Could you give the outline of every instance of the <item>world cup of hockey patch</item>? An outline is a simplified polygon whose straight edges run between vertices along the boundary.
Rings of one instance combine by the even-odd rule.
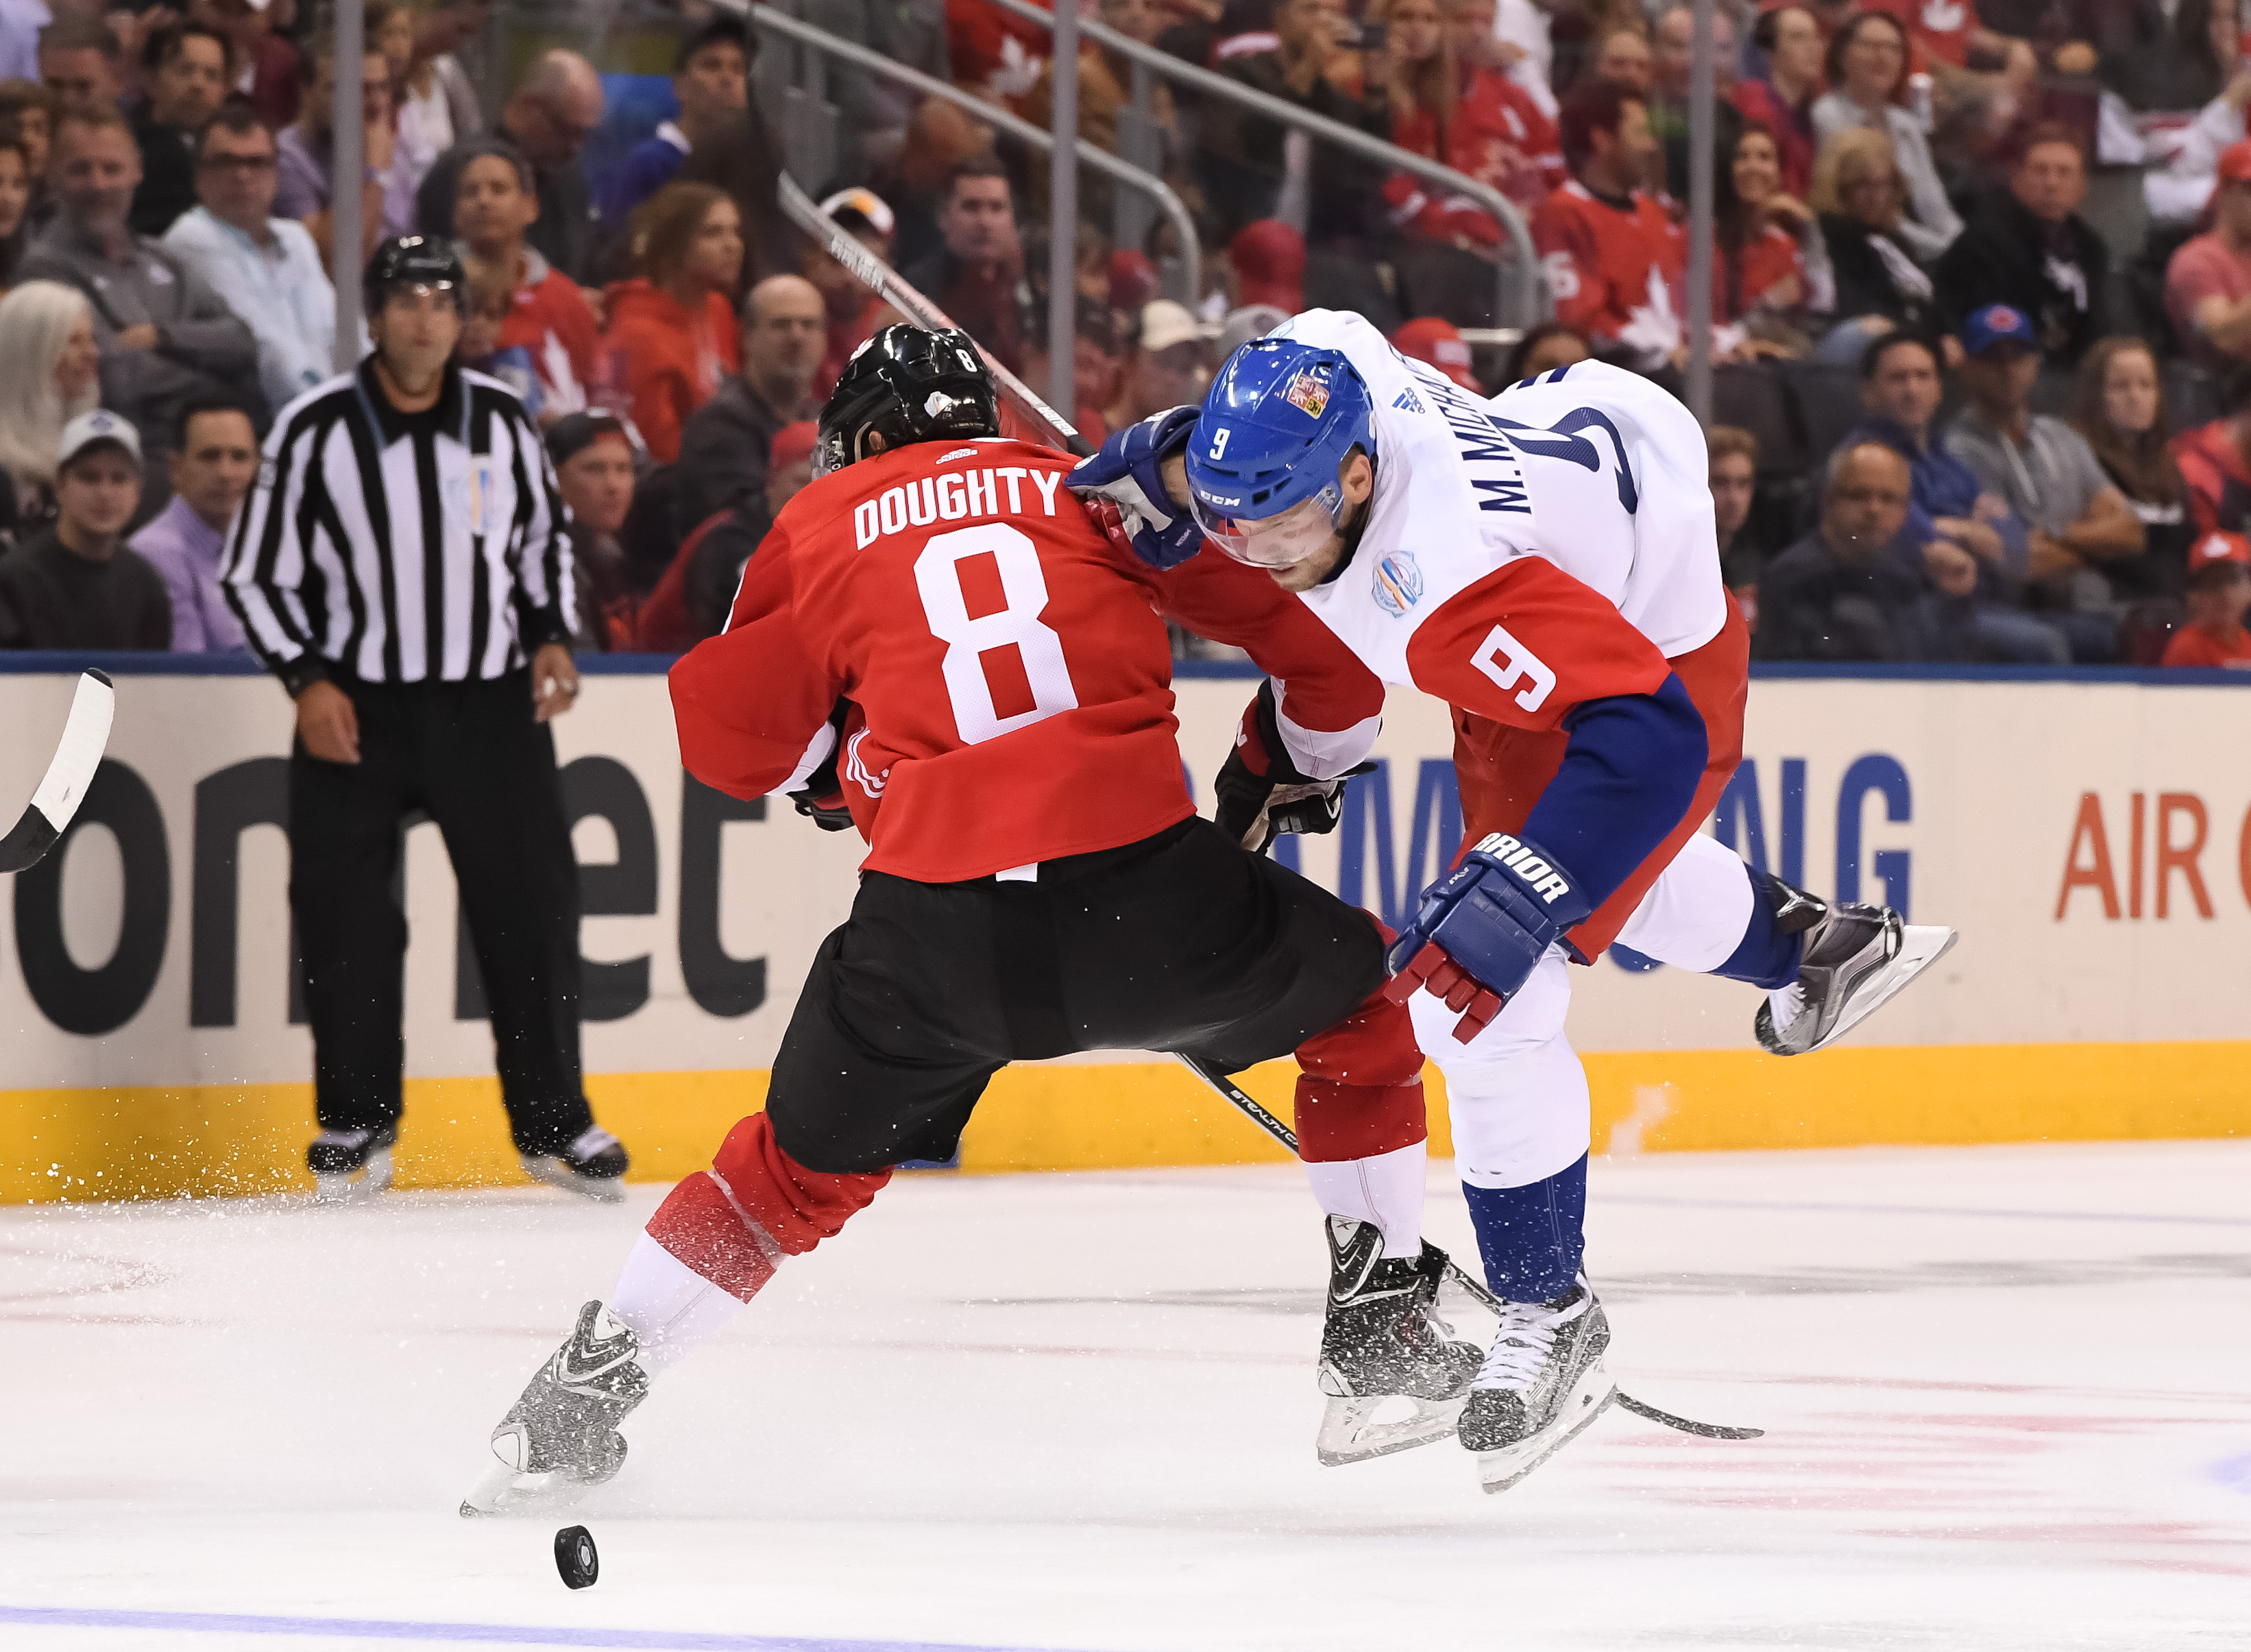
[[[1285,400],[1316,420],[1323,413],[1330,398],[1330,386],[1326,380],[1309,372],[1300,372],[1293,380],[1285,392]]]
[[[1410,554],[1397,551],[1380,558],[1372,576],[1371,593],[1378,607],[1395,617],[1403,617],[1407,610],[1416,604],[1424,592],[1423,580],[1416,562]]]

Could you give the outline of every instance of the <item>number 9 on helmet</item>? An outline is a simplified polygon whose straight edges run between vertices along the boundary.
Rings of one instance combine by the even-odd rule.
[[[1229,556],[1259,567],[1287,567],[1314,553],[1339,530],[1347,509],[1340,474],[1354,449],[1375,458],[1372,400],[1363,380],[1340,351],[1271,336],[1245,344],[1232,356],[1208,395],[1185,455],[1191,509],[1199,528]]]

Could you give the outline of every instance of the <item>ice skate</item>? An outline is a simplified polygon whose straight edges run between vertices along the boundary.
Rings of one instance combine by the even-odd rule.
[[[1861,903],[1825,903],[1793,889],[1791,905],[1777,916],[1787,929],[1802,900],[1818,911],[1806,928],[1798,980],[1770,995],[1756,1013],[1754,1034],[1768,1052],[1785,1056],[1813,1052],[1841,1038],[1943,955],[1958,939],[1956,932],[1942,926],[1908,926],[1893,909]]]
[[[1500,1493],[1514,1485],[1588,1426],[1617,1396],[1603,1358],[1610,1337],[1603,1310],[1583,1274],[1569,1293],[1550,1303],[1505,1302],[1495,1340],[1473,1382],[1457,1427],[1462,1445],[1477,1454],[1479,1477],[1487,1493]]]
[[[463,1517],[555,1508],[614,1476],[625,1461],[627,1447],[616,1427],[648,1395],[648,1379],[638,1360],[640,1347],[634,1332],[612,1317],[599,1301],[583,1305],[572,1333],[542,1365],[490,1436],[493,1461],[461,1505]]]
[[[599,1202],[618,1202],[625,1197],[621,1179],[630,1163],[623,1146],[607,1131],[598,1126],[590,1128],[558,1154],[542,1156],[523,1155],[521,1163],[527,1175],[550,1185]]]
[[[395,1126],[375,1130],[323,1130],[308,1148],[307,1164],[315,1178],[315,1204],[342,1204],[373,1198],[390,1186],[393,1172],[392,1150],[398,1138]]]
[[[1437,1292],[1446,1266],[1444,1254],[1426,1242],[1418,1259],[1383,1259],[1382,1231],[1374,1225],[1332,1215],[1324,1226],[1333,1260],[1318,1382],[1328,1402],[1317,1438],[1317,1455],[1323,1465],[1341,1465],[1430,1443],[1450,1436],[1481,1357],[1475,1344],[1458,1340],[1436,1310]],[[1380,1421],[1381,1413],[1403,1406],[1409,1414]]]

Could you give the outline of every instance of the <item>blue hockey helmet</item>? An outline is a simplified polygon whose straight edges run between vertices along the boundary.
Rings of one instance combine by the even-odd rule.
[[[1340,351],[1271,336],[1246,344],[1231,357],[1207,396],[1185,455],[1192,510],[1197,524],[1226,554],[1254,566],[1272,568],[1292,566],[1314,552],[1336,531],[1346,509],[1339,472],[1355,445],[1374,459],[1373,403],[1364,381]]]

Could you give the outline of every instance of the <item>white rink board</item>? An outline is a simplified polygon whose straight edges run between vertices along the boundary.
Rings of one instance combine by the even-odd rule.
[[[2130,681],[1766,680],[1753,685],[1747,754],[1756,766],[1759,831],[1769,865],[1827,895],[1846,884],[1874,898],[1903,880],[1912,918],[1956,925],[1964,940],[1944,967],[1949,990],[1909,993],[1861,1037],[1880,1045],[2240,1038],[2251,982],[2251,692],[2227,686],[2151,686]],[[121,948],[154,964],[145,991],[92,977],[68,988],[103,1030],[63,1031],[29,991],[16,901],[1,904],[0,1025],[12,1056],[7,1087],[293,1081],[309,1074],[309,1037],[287,1023],[287,844],[273,825],[225,829],[226,810],[244,808],[241,764],[287,752],[289,709],[277,687],[256,676],[121,676],[111,756],[145,782],[162,827],[124,850],[108,828],[87,827],[59,868],[60,932],[73,971],[99,972]],[[593,758],[629,814],[646,809],[647,843],[628,819],[627,866],[609,899],[643,910],[585,919],[582,949],[594,962],[648,960],[645,1003],[585,1029],[591,1072],[756,1069],[769,1065],[807,960],[849,905],[857,838],[821,834],[779,803],[765,818],[700,828],[703,872],[682,843],[682,786],[662,677],[595,671],[578,709],[555,725],[563,762]],[[1389,851],[1365,779],[1343,833],[1305,845],[1307,873],[1356,899],[1395,911],[1440,866],[1450,739],[1443,708],[1416,694],[1395,694],[1377,753],[1387,760]],[[1742,990],[1667,969],[1640,975],[1609,961],[1578,974],[1573,1040],[1586,1052],[1735,1048],[1742,1043]],[[489,1072],[490,1038],[480,1018],[456,1016],[454,890],[434,828],[409,835],[408,1065],[415,1077]],[[73,684],[59,676],[0,676],[0,768],[29,792],[59,731]],[[1202,805],[1250,682],[1201,677],[1179,684],[1184,753]],[[684,930],[711,934],[725,960],[765,959],[763,1001],[717,1014],[690,996]],[[2082,887],[2056,913],[2084,795],[2098,798],[2119,916],[2106,917],[2101,890]],[[583,864],[616,860],[621,835],[599,815],[577,829]],[[2178,859],[2197,871],[2210,916],[2182,870],[2157,878],[2160,816]],[[231,997],[231,1024],[194,1024],[197,1015]],[[235,901],[223,899],[228,844],[238,843]],[[231,971],[222,942],[232,910],[239,935]],[[2201,810],[2203,843],[2186,854]],[[1414,842],[1418,789],[1426,819]]]

